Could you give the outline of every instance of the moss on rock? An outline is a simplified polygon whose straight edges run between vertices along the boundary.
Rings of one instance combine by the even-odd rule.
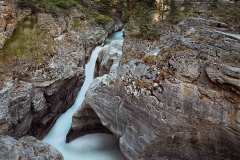
[[[43,10],[51,12],[56,12],[60,9],[68,9],[78,4],[80,2],[77,0],[17,0],[18,5],[21,7],[28,7],[33,9],[34,10]]]
[[[0,59],[1,59],[0,63],[2,64],[6,64],[13,63],[14,60],[21,61],[28,61],[32,63],[38,64],[43,62],[44,61],[44,57],[51,56],[54,52],[54,41],[52,37],[44,31],[41,30],[36,23],[36,18],[32,17],[28,17],[22,22],[20,22],[10,39],[7,40],[4,46],[0,51]]]
[[[113,21],[113,19],[109,16],[98,13],[94,12],[96,13],[93,13],[92,15],[97,23],[103,25],[105,25]]]

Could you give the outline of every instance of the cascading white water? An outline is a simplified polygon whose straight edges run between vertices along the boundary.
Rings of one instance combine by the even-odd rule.
[[[73,115],[78,109],[84,101],[85,95],[90,85],[94,79],[94,73],[96,61],[99,53],[103,47],[99,46],[93,50],[90,60],[87,64],[85,68],[85,81],[79,93],[73,106],[69,109],[58,119],[53,127],[43,141],[53,146],[59,150],[63,155],[65,160],[122,160],[123,158],[119,150],[115,140],[111,135],[103,134],[93,134],[89,135],[79,138],[68,144],[66,142],[66,135],[70,129]],[[106,41],[108,45],[115,40],[123,40],[123,36],[122,32],[116,32]],[[120,44],[124,41],[119,41]]]
[[[236,34],[224,32],[220,31],[215,31],[218,33],[225,34],[223,35],[229,36],[236,39],[240,40],[240,34]]]

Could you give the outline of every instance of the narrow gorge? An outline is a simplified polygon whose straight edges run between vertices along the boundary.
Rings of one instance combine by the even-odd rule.
[[[0,160],[240,160],[240,0],[199,0],[193,1],[185,0],[32,0],[0,0]]]
[[[43,140],[43,141],[55,147],[63,154],[64,158],[69,160],[74,159],[78,159],[91,160],[95,159],[102,160],[122,160],[121,154],[118,149],[116,140],[112,137],[110,135],[102,134],[89,135],[81,138],[79,138],[68,144],[66,144],[66,138],[67,134],[70,129],[73,115],[78,109],[80,109],[85,97],[85,95],[94,78],[95,69],[95,65],[98,57],[100,53],[104,50],[105,46],[98,46],[93,50],[89,61],[86,65],[85,70],[85,78],[83,86],[81,87],[81,91],[79,92],[74,105],[59,118],[58,119],[55,124],[49,132],[47,136]],[[113,34],[111,39],[105,40],[110,44],[105,44],[115,50],[116,49],[111,43],[118,41],[117,45],[122,46],[123,41],[122,38],[122,32],[117,32]],[[116,39],[120,37],[120,41]],[[110,50],[108,50],[108,51],[110,55]],[[85,123],[86,126],[89,123]]]

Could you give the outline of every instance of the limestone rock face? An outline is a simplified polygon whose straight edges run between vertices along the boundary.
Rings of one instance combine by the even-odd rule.
[[[71,129],[67,136],[67,142],[69,142],[80,136],[83,136],[87,134],[96,133],[110,133],[110,132],[106,127],[102,125],[100,120],[99,118],[94,111],[89,105],[83,104],[80,110],[74,114]]]
[[[110,133],[109,129],[108,129],[103,125],[102,125],[100,120],[96,113],[94,111],[89,104],[83,103],[78,112],[75,113],[73,117],[71,129],[67,137],[67,141],[70,141],[80,136],[90,133]],[[123,40],[120,38],[114,38],[117,40],[110,41],[106,41],[107,44],[103,48],[99,54],[98,57],[95,72],[95,74],[97,77],[105,75],[110,74],[113,76],[117,76],[118,67],[119,67],[122,55]]]
[[[238,67],[234,67],[226,65],[214,64],[206,68],[206,71],[209,78],[215,83],[219,83],[221,85],[229,85],[229,89],[230,87],[231,89],[239,94],[240,94],[239,89],[240,91],[240,68]]]
[[[11,89],[13,84],[9,82],[8,82],[4,88],[4,89],[1,90],[0,95],[0,110],[1,108],[0,116],[0,120],[1,118],[0,123],[1,133],[5,134],[6,133],[7,133],[9,128],[9,124],[8,121],[10,117],[9,116],[9,111],[8,107],[10,104],[9,105],[9,100]]]
[[[7,136],[0,136],[0,160],[16,160],[20,159],[29,160],[37,159],[56,160],[63,160],[63,156],[55,149],[49,145],[45,144],[38,140],[33,137],[24,137],[19,140],[17,140],[11,137]]]
[[[10,115],[9,120],[12,128],[13,127],[15,129],[14,134],[16,133],[20,135],[22,135],[26,134],[31,125],[32,120],[31,109],[31,101],[32,91],[33,87],[32,84],[24,82],[20,82],[20,83],[12,88],[12,93],[11,91],[9,102],[10,104],[9,109],[9,113]]]
[[[9,1],[10,0],[1,0],[0,3],[0,49],[2,48],[5,43],[5,42],[12,34],[15,28],[17,22],[16,15],[16,10],[15,5],[13,0]]]
[[[96,70],[95,69],[96,76],[101,76],[105,74],[112,73],[116,72],[121,60],[122,54],[123,40],[113,40],[111,43],[106,45],[99,54],[97,61]]]
[[[100,119],[102,124],[114,134],[119,137],[120,146],[121,150],[126,157],[131,160],[201,160],[205,159],[214,160],[236,160],[240,159],[240,131],[239,114],[240,110],[239,106],[240,102],[239,91],[239,70],[240,64],[239,57],[240,53],[239,51],[240,41],[235,37],[225,35],[217,30],[222,30],[227,31],[231,29],[219,22],[200,18],[190,18],[175,26],[171,32],[162,30],[162,35],[157,41],[149,41],[135,38],[127,35],[124,42],[122,62],[115,75],[110,73],[96,79],[87,93],[85,103],[91,107]],[[159,54],[152,54],[157,50]],[[78,114],[85,114],[80,110]]]
[[[55,16],[49,13],[38,13],[32,14],[29,9],[15,7],[15,1],[5,1],[0,1],[0,42],[1,40],[1,34],[7,35],[11,38],[10,31],[15,30],[18,25],[31,26],[25,30],[28,31],[32,27],[39,32],[39,34],[45,33],[48,41],[32,43],[29,45],[38,45],[36,46],[23,46],[26,47],[39,48],[40,52],[36,51],[36,55],[40,53],[44,55],[39,55],[42,60],[38,61],[17,58],[19,61],[12,57],[8,58],[12,61],[7,62],[0,59],[0,134],[9,135],[19,138],[25,135],[33,135],[41,139],[45,135],[59,115],[68,109],[73,104],[78,93],[83,83],[84,77],[84,66],[88,59],[93,48],[97,45],[103,43],[106,38],[115,28],[113,23],[108,24],[108,31],[102,26],[94,24],[92,19],[87,19],[88,14],[74,8],[68,11],[68,15],[60,14]],[[7,51],[1,50],[7,57]],[[19,24],[15,26],[15,18]],[[31,55],[26,55],[26,57],[31,57]],[[2,44],[6,42],[4,40]],[[0,44],[1,49],[1,41]]]

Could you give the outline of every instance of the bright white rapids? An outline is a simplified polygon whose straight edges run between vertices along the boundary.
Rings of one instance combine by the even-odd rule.
[[[79,93],[73,106],[69,109],[63,114],[61,116],[57,121],[43,141],[53,146],[61,152],[64,157],[64,160],[122,160],[123,158],[118,148],[116,140],[111,135],[103,134],[91,134],[77,139],[68,144],[66,142],[66,136],[71,127],[72,119],[73,114],[76,112],[83,102],[87,91],[94,79],[94,74],[96,61],[98,57],[99,52],[103,49],[104,46],[97,46],[93,51],[90,60],[86,65],[85,70],[85,81]],[[106,41],[107,45],[111,45],[112,42],[116,42],[123,43],[123,32],[116,32]]]

